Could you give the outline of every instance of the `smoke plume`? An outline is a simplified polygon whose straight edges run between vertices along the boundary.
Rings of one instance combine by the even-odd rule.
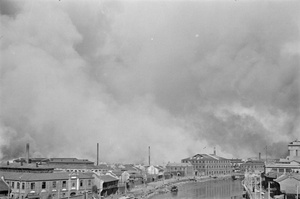
[[[299,2],[295,1],[221,1],[99,1],[95,0],[87,1],[56,0],[40,1],[11,1],[1,0],[0,5],[1,18],[0,127],[0,158],[6,159],[24,156],[25,143],[31,143],[31,156],[40,157],[72,157],[96,159],[96,143],[100,142],[100,161],[119,162],[147,163],[148,146],[151,146],[152,162],[161,164],[171,161],[177,161],[197,153],[213,153],[213,147],[217,146],[217,154],[227,157],[247,157],[256,156],[268,146],[268,156],[277,157],[286,155],[287,143],[299,137],[300,124],[299,71],[300,39]]]

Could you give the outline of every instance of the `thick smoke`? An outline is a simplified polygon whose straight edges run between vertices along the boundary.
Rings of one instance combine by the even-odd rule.
[[[247,157],[256,156],[268,146],[268,156],[278,157],[286,155],[286,144],[290,141],[299,138],[300,109],[299,57],[300,53],[299,22],[299,2],[295,1],[284,2],[202,1],[87,1],[0,1],[1,27],[0,132],[1,158],[6,159],[24,156],[25,142],[31,143],[32,156],[88,158],[95,161],[96,151],[96,142],[100,142],[100,161],[147,163],[148,146],[150,145],[153,163],[165,163],[169,161],[178,161],[196,153],[211,153],[215,145],[218,154],[228,157]]]

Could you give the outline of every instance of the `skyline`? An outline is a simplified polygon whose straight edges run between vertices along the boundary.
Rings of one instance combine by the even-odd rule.
[[[203,1],[73,1],[69,0],[27,1],[11,1],[1,0],[0,5],[1,20],[0,127],[0,160],[20,157],[25,148],[25,143],[30,143],[33,157],[73,157],[93,159],[96,155],[96,143],[100,142],[100,153],[104,162],[147,162],[149,146],[157,164],[167,161],[175,161],[180,157],[188,157],[197,153],[212,153],[215,146],[220,156],[241,158],[262,155],[268,145],[268,156],[283,157],[287,154],[287,143],[299,138],[300,122],[299,76],[300,34],[299,11],[300,3],[296,1]]]

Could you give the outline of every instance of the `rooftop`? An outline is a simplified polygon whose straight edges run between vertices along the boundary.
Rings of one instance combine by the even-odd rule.
[[[1,163],[0,166],[0,170],[16,170],[20,171],[20,170],[24,171],[25,170],[29,172],[31,171],[44,172],[50,172],[54,170],[54,168],[50,166],[46,165],[35,164],[19,163],[8,163],[10,164],[5,163]]]
[[[0,181],[0,192],[5,191],[9,191],[10,188],[9,187],[1,178]]]
[[[264,161],[256,160],[249,160],[244,163],[245,164],[264,164]]]
[[[0,176],[3,176],[6,180],[27,181],[44,181],[63,180],[68,180],[71,175],[72,177],[71,173],[67,172],[48,173],[30,173],[12,172],[0,172]],[[92,178],[90,175],[82,173],[78,173],[76,174],[72,174],[80,179],[90,179]]]
[[[300,175],[299,174],[295,174],[291,173],[289,174],[284,174],[278,177],[275,181],[280,182],[285,180],[289,178],[292,178],[298,181],[300,181]]]
[[[192,165],[191,163],[190,163],[169,163],[165,166],[179,167],[193,166]]]
[[[212,154],[197,154],[193,156],[188,158],[182,159],[185,160],[228,160],[228,159]]]
[[[108,182],[116,181],[120,180],[116,178],[111,176],[112,175],[102,175],[98,176],[98,177],[105,182]]]
[[[68,164],[94,164],[94,162],[92,162],[86,159],[69,158],[68,158],[50,158],[48,163],[51,164],[65,164],[63,163]]]

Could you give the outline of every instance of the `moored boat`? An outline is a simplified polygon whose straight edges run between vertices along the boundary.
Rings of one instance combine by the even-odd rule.
[[[178,192],[178,187],[174,185],[174,186],[171,187],[171,192],[176,193]]]

